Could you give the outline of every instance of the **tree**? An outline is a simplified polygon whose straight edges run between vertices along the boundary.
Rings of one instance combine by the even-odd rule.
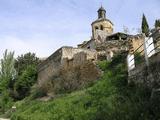
[[[149,34],[149,26],[146,18],[144,14],[143,13],[142,22],[142,27],[141,25],[142,33],[144,33],[148,38]]]
[[[21,75],[26,68],[31,65],[36,65],[37,66],[39,62],[39,60],[34,53],[29,53],[31,52],[24,54],[25,55],[18,56],[15,63],[15,67],[18,73],[18,75]]]
[[[14,67],[15,61],[14,56],[14,52],[9,52],[9,54],[7,50],[6,50],[3,56],[3,59],[1,59],[0,66],[0,90],[2,91],[6,89],[11,89],[13,87],[12,84],[16,76],[16,71]]]
[[[29,95],[30,91],[30,90],[32,86],[37,80],[37,66],[39,62],[39,60],[34,53],[30,53],[30,52],[23,55],[19,56],[18,57],[16,60],[15,67],[18,73],[18,76],[16,81],[15,82],[14,87],[15,99],[18,99],[19,100],[24,98]]]
[[[156,28],[160,27],[160,19],[156,20],[155,21],[155,28]]]
[[[24,97],[28,96],[31,88],[35,83],[37,79],[37,66],[33,65],[29,65],[22,73],[19,77],[18,75],[18,78],[15,83],[14,89],[16,93],[16,99],[20,99],[19,100],[24,98]]]
[[[14,52],[9,52],[6,50],[4,54],[3,59],[1,59],[0,64],[0,96],[1,94],[0,99],[0,108],[3,113],[7,110],[6,109],[11,107],[12,103],[12,98],[10,96],[10,92],[12,91],[13,87],[14,80],[16,76],[16,71],[14,67],[15,60],[14,57]]]

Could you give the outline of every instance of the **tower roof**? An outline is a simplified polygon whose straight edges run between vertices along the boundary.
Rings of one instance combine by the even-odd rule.
[[[102,5],[101,6],[98,10],[99,11],[105,11],[106,13],[106,11]]]

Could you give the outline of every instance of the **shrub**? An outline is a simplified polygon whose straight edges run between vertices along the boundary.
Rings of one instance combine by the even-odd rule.
[[[105,71],[108,66],[110,63],[109,61],[103,60],[104,61],[99,61],[98,64],[99,68],[104,71]]]
[[[36,85],[32,87],[30,98],[33,99],[41,98],[42,97],[47,96],[47,92],[43,89],[41,88],[37,85]]]
[[[7,91],[3,91],[0,97],[0,113],[4,113],[9,109],[10,109],[13,103],[13,101],[11,97],[9,96],[9,92]]]

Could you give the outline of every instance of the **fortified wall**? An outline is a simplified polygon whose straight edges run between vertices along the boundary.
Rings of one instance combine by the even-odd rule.
[[[54,92],[53,94],[59,93],[59,91],[63,91],[63,90],[67,91],[78,89],[84,86],[93,82],[99,78],[101,73],[94,63],[97,59],[97,52],[94,50],[86,50],[77,48],[69,47],[63,47],[59,49],[47,59],[39,65],[38,72],[38,85],[46,90],[47,88],[47,92]]]

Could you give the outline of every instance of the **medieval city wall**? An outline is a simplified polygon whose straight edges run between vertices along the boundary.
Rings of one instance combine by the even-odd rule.
[[[43,84],[45,81],[46,80],[51,79],[54,74],[57,74],[58,70],[60,69],[61,63],[62,49],[61,48],[59,49],[44,61],[38,66],[38,80],[39,84]]]
[[[80,88],[86,84],[87,84],[96,80],[100,75],[100,71],[96,66],[94,62],[97,58],[97,52],[94,50],[88,50],[70,47],[62,47],[53,54],[47,59],[39,65],[38,72],[39,70],[38,76],[38,80],[39,86],[49,90],[50,92],[52,91],[56,92],[57,90],[62,88],[65,87],[65,89],[76,89]],[[64,82],[65,80],[65,84]]]

